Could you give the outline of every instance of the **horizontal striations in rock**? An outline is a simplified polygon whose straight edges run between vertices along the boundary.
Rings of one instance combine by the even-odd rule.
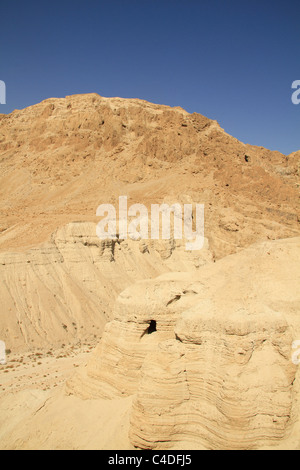
[[[133,395],[131,417],[130,438],[133,446],[144,449],[204,448],[213,449],[248,449],[279,445],[293,434],[298,417],[297,400],[299,374],[291,359],[292,342],[300,336],[300,320],[297,314],[300,308],[299,285],[299,238],[259,243],[215,263],[208,264],[193,273],[169,273],[152,280],[138,282],[120,294],[115,305],[114,320],[107,325],[103,337],[90,362],[84,375],[78,375],[67,383],[66,392],[86,398],[110,398]]]
[[[295,378],[296,367],[291,362],[289,353],[292,337],[284,318],[274,312],[260,312],[245,320],[245,312],[225,318],[222,313],[208,312],[204,305],[199,304],[183,314],[176,327],[177,341],[162,342],[156,352],[148,355],[143,365],[139,387],[133,406],[131,420],[131,439],[134,445],[141,448],[175,448],[183,442],[188,442],[194,447],[202,445],[212,449],[245,449],[274,444],[287,436],[295,419],[292,385]]]
[[[152,352],[163,339],[175,338],[174,327],[180,313],[187,308],[192,305],[194,298],[201,288],[201,284],[192,281],[189,274],[185,282],[180,274],[181,280],[176,281],[176,276],[165,274],[154,280],[140,281],[127,289],[119,295],[116,301],[114,312],[114,320],[106,325],[102,339],[88,364],[85,380],[80,384],[72,378],[67,384],[67,393],[89,397],[86,388],[90,378],[99,380],[98,397],[113,398],[117,396],[126,396],[135,393],[140,377],[140,370],[147,354]]]
[[[173,269],[177,264],[184,269],[196,271],[200,265],[212,261],[208,246],[199,255],[186,252],[183,246],[178,245],[168,257],[162,255],[161,241],[156,244],[144,240],[143,244],[148,250],[141,249],[141,242],[130,240],[101,240],[97,237],[95,223],[83,223],[71,223],[56,230],[47,243],[22,253],[5,252],[0,254],[0,294],[2,305],[0,316],[0,336],[9,349],[16,351],[36,347],[60,346],[61,344],[83,342],[95,342],[95,338],[100,338],[106,323],[111,317],[113,304],[119,293],[137,280],[153,277]]]

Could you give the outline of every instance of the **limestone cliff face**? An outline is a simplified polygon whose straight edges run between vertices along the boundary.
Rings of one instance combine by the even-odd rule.
[[[262,311],[245,319],[245,312],[241,311],[228,317],[201,303],[186,312],[176,327],[178,341],[170,340],[159,344],[157,351],[147,355],[142,368],[140,383],[133,404],[130,435],[133,445],[142,448],[159,449],[177,447],[184,443],[189,443],[193,448],[202,445],[212,449],[244,449],[273,444],[287,436],[295,419],[292,385],[295,378],[295,366],[291,363],[290,352],[292,336],[283,317],[272,311]]]
[[[62,227],[55,232],[48,243],[22,253],[5,252],[0,254],[0,295],[2,307],[0,313],[0,338],[5,341],[8,348],[14,351],[27,348],[58,346],[62,344],[94,340],[101,337],[106,322],[111,319],[112,307],[118,294],[137,280],[156,276],[161,273],[171,271],[176,266],[189,270],[197,270],[201,265],[211,261],[212,257],[207,245],[200,253],[185,252],[184,245],[176,242],[172,250],[169,249],[169,242],[162,242],[122,240],[100,240],[96,234],[96,225],[92,223],[73,223]]]
[[[140,377],[140,371],[147,354],[152,352],[161,341],[170,338],[175,338],[174,330],[176,321],[180,313],[193,303],[193,298],[198,293],[199,283],[194,283],[188,276],[186,283],[171,276],[165,275],[155,280],[141,281],[130,287],[120,294],[116,302],[114,313],[114,320],[106,325],[102,339],[87,367],[87,375],[83,378],[80,374],[68,382],[67,389],[71,394],[75,387],[75,393],[86,399],[90,396],[89,388],[93,381],[93,397],[111,398],[115,396],[127,396],[136,392]],[[81,384],[78,388],[76,382]]]
[[[256,448],[275,445],[289,436],[297,419],[298,373],[291,359],[291,344],[300,334],[300,321],[297,312],[300,306],[299,285],[300,276],[299,265],[300,238],[257,244],[242,252],[201,268],[198,272],[165,274],[154,280],[140,282],[122,292],[116,303],[114,320],[107,325],[102,339],[86,371],[80,372],[67,383],[66,392],[84,398],[134,396],[131,417],[130,439],[133,445],[140,448],[160,449],[171,448]]]

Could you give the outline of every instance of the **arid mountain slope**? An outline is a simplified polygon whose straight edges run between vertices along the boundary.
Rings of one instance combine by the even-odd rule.
[[[190,201],[206,204],[206,235],[217,259],[261,239],[285,238],[299,234],[299,152],[289,156],[244,144],[224,132],[217,123],[195,113],[190,114],[180,108],[171,108],[133,99],[105,98],[92,94],[70,96],[63,99],[50,99],[29,108],[6,115],[0,115],[0,229],[2,233],[0,240],[0,250],[19,250],[47,240],[59,225],[76,221],[95,221],[96,207],[102,203],[116,203],[119,195],[127,195],[130,201],[148,205],[166,200],[171,203]]]
[[[0,116],[0,289],[2,303],[0,333],[10,348],[37,347],[86,339],[91,335],[100,335],[116,297],[122,290],[136,280],[150,278],[167,271],[194,270],[206,262],[235,252],[255,241],[296,236],[299,232],[298,209],[299,152],[287,157],[279,153],[243,144],[223,131],[217,123],[197,114],[190,115],[182,109],[152,104],[144,101],[102,97],[93,94],[72,96],[61,99],[50,99],[29,108]],[[115,245],[102,243],[95,235],[96,209],[100,203],[118,203],[118,195],[128,195],[128,203],[139,202],[149,206],[153,203],[205,203],[205,234],[209,243],[203,252],[189,254],[172,242],[145,244],[121,242]]]

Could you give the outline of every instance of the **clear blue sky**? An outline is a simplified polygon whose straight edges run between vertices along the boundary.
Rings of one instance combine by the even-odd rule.
[[[218,121],[225,130],[244,142],[279,150],[285,154],[300,149],[300,105],[296,106],[291,103],[292,82],[300,79],[300,0],[294,0],[109,0],[51,0],[2,0],[0,8],[1,15],[0,36],[0,79],[7,83],[7,105],[0,105],[0,113],[6,113],[29,106],[49,97],[63,97],[70,94],[96,92],[103,96],[118,96],[126,98],[139,98],[157,103],[183,107],[190,112],[198,112]]]

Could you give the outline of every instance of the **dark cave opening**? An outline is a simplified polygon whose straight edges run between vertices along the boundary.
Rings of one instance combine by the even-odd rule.
[[[156,321],[155,320],[151,320],[150,324],[147,331],[148,334],[151,334],[157,331],[156,325]]]

